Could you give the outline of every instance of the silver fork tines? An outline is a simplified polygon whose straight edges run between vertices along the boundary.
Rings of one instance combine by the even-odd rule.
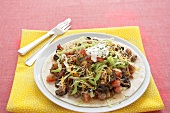
[[[25,64],[28,66],[32,66],[32,65],[38,57],[48,46],[56,37],[58,35],[60,35],[64,33],[69,29],[70,29],[71,25],[70,27],[69,23],[63,23],[59,25],[55,27],[56,28],[52,30],[55,32],[54,34],[51,38],[42,48],[37,51],[30,57],[25,61]]]
[[[65,26],[67,27],[67,24],[68,26],[71,21],[71,19],[69,18],[67,19],[64,21],[60,23],[46,34],[42,36],[36,40],[32,42],[31,43],[24,47],[19,49],[18,52],[22,55],[24,55],[36,46],[43,41],[49,37],[55,34],[56,32],[56,30],[60,29],[61,30],[65,30],[61,28]],[[62,32],[60,33],[59,31],[58,35],[62,34]]]

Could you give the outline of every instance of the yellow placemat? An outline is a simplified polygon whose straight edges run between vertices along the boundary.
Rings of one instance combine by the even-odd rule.
[[[27,55],[23,56],[18,55],[18,61],[11,93],[7,106],[7,111],[14,112],[21,112],[46,113],[54,113],[63,112],[67,113],[70,112],[74,112],[61,107],[55,104],[49,100],[41,93],[36,84],[34,80],[34,76],[33,71],[34,66],[30,67],[27,67],[24,63],[24,61],[38,49],[45,41],[40,45],[38,46],[30,52]],[[149,85],[145,93],[136,101],[130,105],[121,109],[114,111],[115,112],[142,112],[158,110],[162,110],[164,107],[164,105],[162,101],[152,76],[151,75],[151,80]],[[60,38],[64,36],[78,33],[89,32],[95,32],[104,33],[121,37],[128,41],[132,43],[136,46],[145,54],[140,34],[139,27],[135,26],[131,26],[129,27],[110,28],[90,29],[74,30],[70,30],[63,35],[58,38]],[[41,36],[46,33],[46,31],[26,30],[22,30],[22,36],[20,48],[28,44]]]

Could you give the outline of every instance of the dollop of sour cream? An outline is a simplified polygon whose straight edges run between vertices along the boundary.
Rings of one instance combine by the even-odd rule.
[[[97,57],[104,58],[106,58],[108,56],[109,52],[107,46],[104,44],[100,44],[100,43],[96,45],[86,49],[86,54],[90,56],[91,56],[91,60],[94,62],[98,61],[97,60]]]

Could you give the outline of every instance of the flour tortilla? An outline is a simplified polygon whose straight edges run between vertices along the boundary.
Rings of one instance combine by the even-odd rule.
[[[104,100],[99,100],[91,99],[91,101],[89,102],[85,102],[80,98],[75,98],[72,96],[68,96],[67,94],[63,96],[58,96],[55,94],[56,88],[54,83],[50,83],[46,82],[46,77],[50,74],[50,70],[49,69],[51,68],[53,61],[54,60],[52,60],[55,53],[55,52],[48,57],[45,62],[42,69],[42,78],[45,86],[53,95],[59,99],[63,100],[65,102],[69,103],[73,105],[84,107],[98,107],[107,106],[113,104],[118,103],[126,99],[134,94],[139,88],[143,82],[145,77],[145,67],[143,61],[139,57],[131,48],[126,46],[126,45],[119,43],[121,45],[126,48],[127,48],[131,49],[133,53],[137,55],[138,57],[134,64],[136,68],[137,67],[141,69],[140,70],[136,70],[134,74],[133,73],[134,79],[130,79],[131,85],[132,86],[128,89],[124,90],[119,94],[116,94],[111,98]],[[66,49],[67,49],[73,45],[75,43],[84,40],[85,37],[81,37],[81,38],[68,42],[61,46],[64,47]]]

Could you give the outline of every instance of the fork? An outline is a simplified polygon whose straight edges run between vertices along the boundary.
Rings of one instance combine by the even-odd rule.
[[[36,60],[41,53],[47,48],[56,37],[58,35],[60,35],[66,32],[71,26],[70,27],[69,23],[63,23],[65,24],[61,24],[53,30],[55,30],[55,33],[47,43],[41,48],[37,51],[30,57],[25,61],[25,64],[28,66],[32,66],[32,65]]]
[[[55,34],[56,30],[55,32],[56,28],[61,27],[64,25],[66,24],[64,23],[70,23],[71,21],[71,19],[69,18],[64,21],[60,23],[55,27],[47,33],[36,40],[32,42],[26,46],[22,48],[21,48],[17,51],[22,55],[24,55],[37,45],[41,42],[49,37],[50,37]]]

